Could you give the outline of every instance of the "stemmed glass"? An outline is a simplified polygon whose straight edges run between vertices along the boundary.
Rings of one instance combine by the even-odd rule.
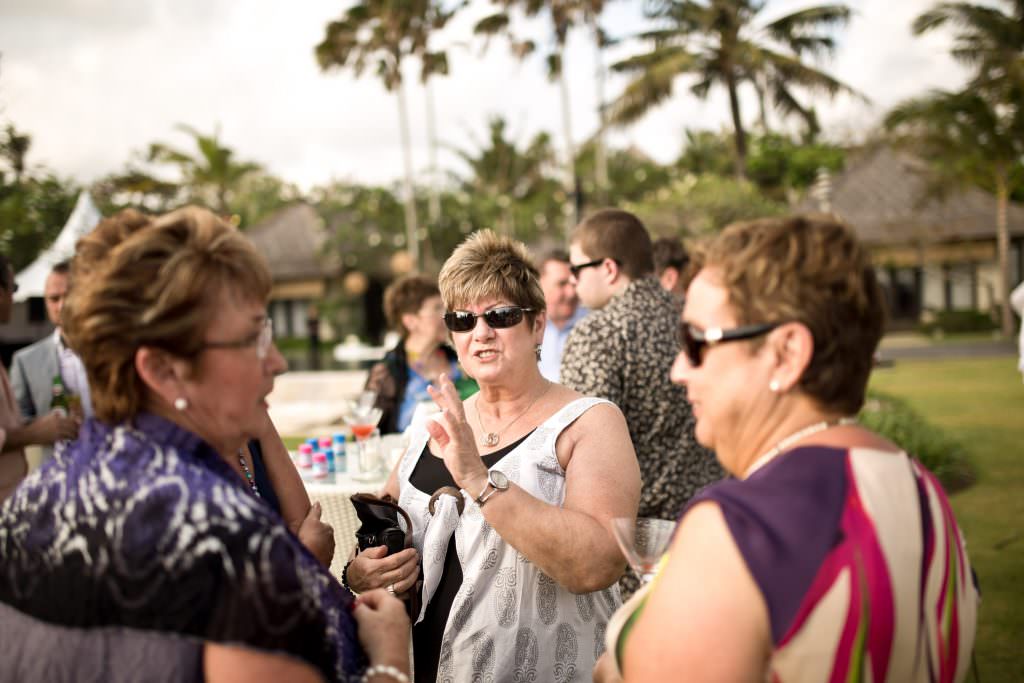
[[[372,443],[377,426],[382,416],[382,410],[374,406],[376,398],[376,393],[372,391],[363,391],[356,401],[350,403],[344,417],[345,421],[355,437],[358,456],[359,472],[354,478],[366,481],[379,479],[384,473],[384,465],[380,450],[379,434],[376,438],[376,443]]]
[[[627,561],[643,583],[647,583],[655,576],[658,563],[670,544],[676,523],[672,521],[653,518],[620,518],[612,518],[612,531]]]

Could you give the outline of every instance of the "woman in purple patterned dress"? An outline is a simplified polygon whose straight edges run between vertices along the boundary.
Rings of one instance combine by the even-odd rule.
[[[657,576],[616,614],[609,626],[608,653],[594,670],[597,681],[627,680],[762,681],[962,681],[966,676],[974,641],[979,598],[964,541],[946,497],[934,476],[896,445],[856,424],[884,323],[882,295],[867,254],[850,229],[827,217],[798,217],[734,224],[696,252],[699,271],[688,290],[683,317],[683,348],[672,370],[673,380],[686,386],[697,422],[696,436],[735,478],[707,487],[687,506]]]
[[[31,680],[176,681],[221,680],[360,681],[368,664],[402,674],[407,671],[408,623],[400,603],[380,591],[353,608],[353,599],[260,497],[245,444],[266,432],[266,398],[286,364],[273,343],[266,305],[272,282],[265,262],[242,235],[208,211],[189,207],[154,219],[130,210],[106,220],[79,242],[72,270],[73,287],[65,308],[65,330],[88,371],[96,417],[85,424],[79,439],[56,453],[55,459],[27,478],[0,510],[0,681]],[[389,680],[385,671],[369,680]]]

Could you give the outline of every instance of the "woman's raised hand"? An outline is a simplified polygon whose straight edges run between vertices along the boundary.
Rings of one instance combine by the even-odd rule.
[[[449,472],[458,486],[474,496],[481,492],[487,483],[488,469],[481,458],[475,442],[472,429],[468,422],[463,404],[454,385],[447,374],[442,374],[437,381],[437,386],[427,387],[430,395],[441,409],[441,414],[426,422],[426,426],[442,457]]]

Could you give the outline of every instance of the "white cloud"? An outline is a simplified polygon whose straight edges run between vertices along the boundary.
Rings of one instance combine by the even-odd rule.
[[[157,140],[185,146],[189,140],[173,127],[184,122],[206,132],[220,125],[223,138],[243,158],[262,162],[273,172],[306,187],[340,177],[365,182],[392,182],[403,172],[396,101],[372,75],[357,81],[348,73],[321,74],[312,54],[326,23],[345,9],[337,0],[309,0],[299,3],[215,0],[6,0],[0,10],[0,114],[34,136],[30,160],[86,182],[123,167],[132,153]],[[932,86],[957,87],[963,75],[947,56],[949,36],[910,37],[909,24],[932,0],[863,0],[843,37],[843,47],[830,69],[842,80],[873,97],[874,107],[866,108],[845,98],[818,106],[827,134],[846,138],[873,124],[888,105]],[[522,141],[546,129],[560,146],[563,142],[559,91],[546,80],[539,57],[516,63],[499,40],[482,57],[479,41],[451,50],[452,75],[433,85],[440,139],[444,144],[467,148],[484,135],[489,114],[505,115]],[[613,144],[637,146],[663,162],[679,154],[683,128],[728,126],[728,110],[721,92],[702,102],[688,95],[681,81],[678,95],[636,125],[611,134]],[[588,36],[573,34],[565,64],[570,81],[574,139],[578,144],[596,130],[595,56]],[[408,92],[414,163],[419,170],[427,165],[424,92],[410,71]],[[612,3],[604,24],[613,34],[629,34],[640,28],[637,3]],[[479,4],[452,26],[441,42],[469,44],[472,21],[484,11]],[[808,3],[778,0],[769,7],[773,14]],[[605,91],[609,97],[621,89],[624,79],[612,76]],[[442,167],[458,168],[454,155],[444,152]]]

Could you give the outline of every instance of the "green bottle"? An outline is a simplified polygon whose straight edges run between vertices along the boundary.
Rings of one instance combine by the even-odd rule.
[[[61,409],[66,417],[69,413],[69,399],[60,375],[55,375],[53,379],[51,409]]]

